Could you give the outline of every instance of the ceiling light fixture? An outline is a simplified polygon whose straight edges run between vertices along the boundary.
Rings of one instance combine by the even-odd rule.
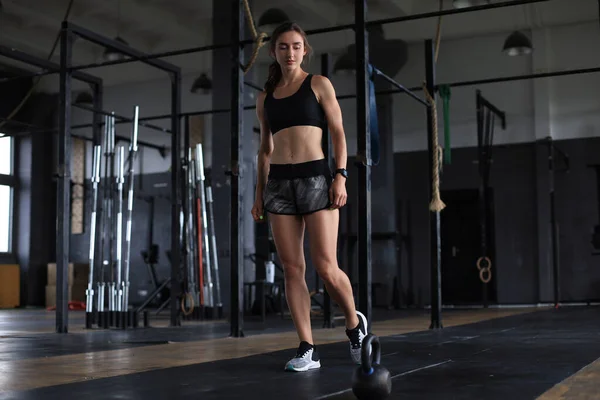
[[[190,90],[192,94],[193,93],[198,93],[199,91],[203,94],[209,94],[212,89],[212,82],[206,73],[202,73],[194,82]]]
[[[532,44],[530,40],[526,35],[519,31],[515,31],[506,38],[503,48],[503,52],[510,56],[514,56],[527,55],[532,53],[533,49]]]

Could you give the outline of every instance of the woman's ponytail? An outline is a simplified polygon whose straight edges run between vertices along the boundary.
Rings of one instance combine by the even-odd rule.
[[[277,61],[274,61],[269,67],[269,72],[267,80],[264,86],[265,91],[268,93],[273,93],[279,82],[282,77],[281,69]]]

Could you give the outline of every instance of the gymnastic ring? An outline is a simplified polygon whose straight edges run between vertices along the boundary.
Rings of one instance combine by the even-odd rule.
[[[486,257],[481,257],[477,260],[476,265],[478,269],[478,270],[487,269],[491,268],[491,260],[488,258],[490,257],[484,256]],[[487,265],[484,267],[480,266],[482,261],[486,261]]]
[[[483,283],[489,283],[492,277],[491,269],[488,267],[489,268],[484,268],[480,269],[479,275],[480,279]],[[487,276],[485,279],[484,276],[487,272]]]
[[[191,293],[187,292],[181,299],[181,307],[182,313],[186,316],[190,315],[194,311],[195,305],[194,299]],[[187,311],[186,312],[184,300],[189,297],[191,304],[191,306],[189,311]]]

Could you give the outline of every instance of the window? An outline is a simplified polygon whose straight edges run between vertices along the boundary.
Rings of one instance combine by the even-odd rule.
[[[0,133],[0,253],[12,253],[12,226],[14,181],[13,176],[13,137]]]
[[[12,197],[12,187],[5,185],[0,185],[0,253],[6,253],[11,251],[11,231]]]
[[[12,140],[12,136],[6,136],[0,133],[0,175],[12,175],[13,171],[13,163]]]

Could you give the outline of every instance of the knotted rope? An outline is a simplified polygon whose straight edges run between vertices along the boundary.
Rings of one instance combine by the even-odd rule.
[[[425,82],[423,85],[423,90],[427,99],[431,106],[433,133],[433,141],[432,146],[435,150],[435,154],[433,158],[433,168],[432,191],[432,198],[430,204],[430,210],[438,212],[444,209],[445,205],[440,197],[440,192],[439,188],[440,184],[440,169],[442,150],[439,144],[437,110],[436,102],[427,89]]]
[[[257,29],[256,29],[248,1],[249,0],[243,0],[246,17],[254,40],[255,45],[252,54],[248,63],[244,66],[242,68],[245,74],[250,70],[252,66],[255,62],[258,56],[260,50],[266,43],[269,36],[265,32],[258,33]]]
[[[432,95],[427,88],[426,82],[423,82],[423,90],[427,100],[431,107],[433,134],[433,141],[432,146],[435,150],[435,154],[433,160],[432,198],[430,204],[430,210],[433,211],[438,212],[444,209],[446,205],[445,205],[440,196],[440,168],[443,151],[439,143],[438,127],[437,108],[436,101],[434,97],[435,93]],[[440,16],[438,20],[436,39],[435,58],[434,63],[437,64],[441,39],[441,25],[442,17]],[[443,1],[440,0],[440,12],[443,8]]]

